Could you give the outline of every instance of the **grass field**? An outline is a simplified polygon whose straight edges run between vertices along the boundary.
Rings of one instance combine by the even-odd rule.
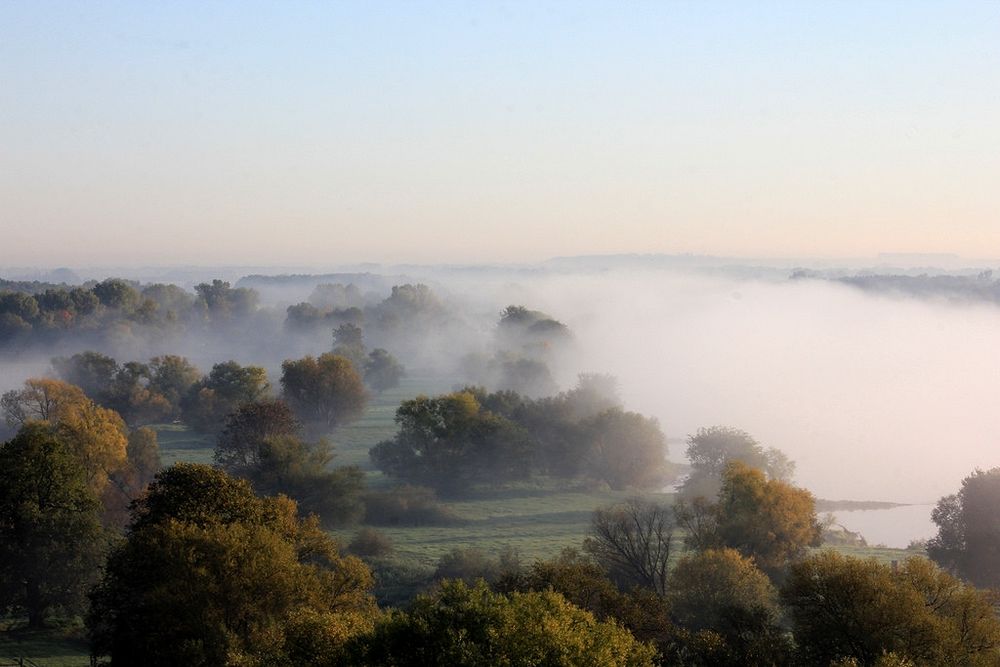
[[[34,631],[13,628],[3,624],[3,630],[0,634],[0,665],[18,664],[18,659],[25,658],[42,667],[90,667],[88,646],[82,637],[82,629],[73,625],[67,628]]]

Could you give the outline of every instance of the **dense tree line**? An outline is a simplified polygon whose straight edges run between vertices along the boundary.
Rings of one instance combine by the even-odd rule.
[[[49,346],[63,341],[114,342],[125,336],[136,335],[153,339],[188,328],[201,330],[226,328],[253,315],[259,307],[259,296],[251,289],[231,287],[229,283],[219,280],[197,285],[192,293],[175,285],[161,284],[140,285],[136,282],[115,278],[76,287],[54,286],[32,293],[28,291],[0,290],[0,348]]]
[[[596,511],[584,550],[524,566],[514,552],[494,561],[482,553],[454,552],[443,557],[435,575],[445,581],[398,610],[379,610],[372,595],[373,574],[361,560],[342,554],[318,521],[281,493],[295,492],[296,473],[327,470],[323,444],[302,442],[296,413],[279,400],[246,403],[228,418],[215,454],[220,468],[180,463],[153,476],[157,463],[149,429],[132,431],[74,387],[52,379],[29,382],[8,413],[19,423],[17,436],[0,446],[0,592],[5,612],[25,614],[36,627],[55,614],[85,613],[94,659],[107,664],[272,665],[814,665],[993,665],[1000,659],[1000,626],[989,596],[918,557],[896,567],[809,549],[818,534],[813,498],[808,493],[734,459],[724,466],[717,495],[669,506],[650,500],[635,500]],[[118,479],[115,464],[132,468],[137,484],[151,481],[144,493],[134,495],[122,538],[111,539],[115,527],[102,523],[104,491]],[[972,475],[956,502],[975,520],[978,484],[993,488],[991,474]],[[500,414],[513,414],[524,400],[509,394],[482,396]],[[300,444],[276,466],[270,443],[291,441]],[[389,548],[370,533],[352,543],[352,549]],[[607,401],[581,391],[574,407]],[[332,509],[335,521],[350,510]]]
[[[451,493],[459,492],[478,482],[505,483],[538,474],[565,479],[588,479],[600,481],[615,489],[661,486],[669,473],[666,461],[666,441],[656,421],[622,409],[608,379],[598,376],[583,376],[577,388],[550,398],[531,400],[510,391],[491,393],[476,387],[436,397],[421,396],[402,403],[395,416],[400,429],[394,439],[380,443],[370,451],[373,463],[389,475]]]

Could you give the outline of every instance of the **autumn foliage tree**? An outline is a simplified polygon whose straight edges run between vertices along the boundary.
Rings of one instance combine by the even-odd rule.
[[[569,603],[560,594],[550,591],[503,594],[493,593],[483,582],[471,587],[461,582],[445,582],[435,594],[419,596],[407,613],[393,613],[381,618],[372,635],[363,639],[354,664],[404,667],[430,665],[462,665],[466,667],[492,667],[496,665],[536,665],[540,667],[568,667],[574,665],[589,665],[595,667],[652,667],[655,651],[652,646],[638,642],[629,632],[614,622],[597,621],[592,614]]]
[[[768,479],[762,471],[735,461],[728,464],[722,478],[722,487],[715,504],[698,499],[690,503],[679,503],[675,508],[675,515],[688,534],[688,544],[698,549],[725,547],[734,549],[745,556],[753,558],[757,566],[772,577],[779,577],[788,565],[804,556],[808,548],[820,544],[822,531],[815,512],[815,500],[809,491],[775,479]]]
[[[822,551],[794,565],[781,593],[789,614],[803,664],[829,664],[834,660],[851,659],[860,664],[874,664],[883,654],[892,653],[917,665],[996,665],[1000,660],[1000,622],[995,615],[990,595],[966,585],[922,558],[908,559],[896,570],[884,563],[847,557],[832,551]]]

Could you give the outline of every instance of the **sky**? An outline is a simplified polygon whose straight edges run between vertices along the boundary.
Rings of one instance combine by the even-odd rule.
[[[689,253],[734,256],[859,257],[894,252],[1000,257],[1000,2],[354,2],[5,2],[0,3],[0,266],[227,264],[332,264],[350,262],[521,262],[566,255],[612,253]]]

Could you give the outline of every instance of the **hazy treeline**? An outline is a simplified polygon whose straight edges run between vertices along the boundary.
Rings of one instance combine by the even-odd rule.
[[[910,275],[862,274],[829,278],[829,280],[861,289],[870,293],[926,298],[943,299],[953,301],[986,302],[1000,305],[1000,279],[995,279],[992,270],[985,270],[973,275],[928,274]],[[823,278],[823,273],[801,270],[792,273],[792,280]]]

